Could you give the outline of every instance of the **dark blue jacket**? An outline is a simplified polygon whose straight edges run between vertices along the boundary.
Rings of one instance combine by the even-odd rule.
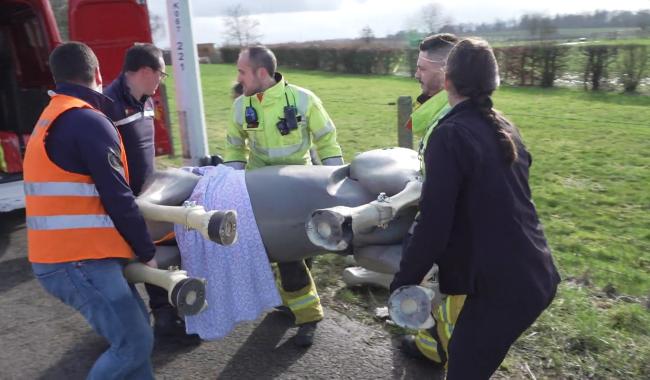
[[[114,121],[121,135],[125,147],[130,174],[130,186],[136,196],[140,193],[146,178],[154,172],[155,156],[154,143],[155,138],[154,131],[154,103],[150,97],[144,96],[140,99],[135,99],[130,93],[123,73],[104,90],[104,94],[114,101],[111,107],[103,111]]]
[[[46,151],[50,159],[64,170],[85,175],[90,175],[96,186],[104,207],[117,229],[131,247],[140,261],[147,262],[154,256],[155,250],[143,218],[135,202],[134,196],[124,177],[111,163],[116,161],[108,159],[112,155],[121,155],[119,137],[115,127],[107,117],[91,109],[72,109],[59,116],[53,123],[45,142]],[[111,100],[103,95],[86,87],[72,84],[58,84],[55,92],[75,97],[85,101],[97,109],[102,110],[110,105]]]
[[[544,298],[553,297],[559,278],[531,197],[528,178],[532,158],[516,134],[519,159],[511,164],[507,162],[496,135],[495,128],[490,125],[470,100],[457,105],[442,119],[431,135],[424,156],[427,173],[420,200],[420,217],[400,264],[400,269],[391,285],[391,291],[403,285],[418,284],[434,263],[438,263],[441,292],[448,294],[490,295],[507,299],[510,295],[526,293]]]

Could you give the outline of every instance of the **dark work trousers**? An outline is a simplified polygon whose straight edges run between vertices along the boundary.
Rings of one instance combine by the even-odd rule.
[[[295,261],[276,264],[280,273],[280,278],[283,290],[287,292],[293,292],[305,288],[310,282],[307,270],[311,267],[311,259]]]
[[[451,380],[478,379],[488,379],[494,373],[505,357],[510,347],[525,330],[530,327],[540,314],[550,303],[554,296],[554,291],[549,299],[531,294],[530,297],[519,297],[515,300],[492,296],[468,296],[453,331],[449,345],[447,379]]]
[[[146,292],[149,296],[149,305],[152,311],[158,309],[165,307],[172,307],[168,300],[168,292],[163,288],[153,285],[145,283]]]
[[[166,308],[173,308],[173,306],[169,303],[168,298],[168,293],[166,289],[153,285],[145,283],[145,287],[146,291],[149,296],[149,306],[152,311],[157,309]],[[171,239],[161,243],[157,243],[157,245],[162,245],[171,246],[176,245],[175,239]],[[180,260],[178,264],[180,268]]]

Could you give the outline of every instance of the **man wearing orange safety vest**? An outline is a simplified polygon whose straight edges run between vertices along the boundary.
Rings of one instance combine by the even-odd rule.
[[[110,100],[101,94],[101,78],[97,58],[89,47],[81,43],[71,42],[58,46],[50,55],[49,62],[56,86],[56,91],[37,122],[27,147],[24,163],[24,173],[28,242],[28,257],[35,275],[45,290],[82,314],[94,330],[108,341],[110,346],[93,365],[87,378],[108,379],[126,378],[154,379],[150,357],[153,345],[153,334],[145,307],[134,286],[127,283],[122,273],[125,263],[134,258],[156,269],[155,250],[128,183],[128,169],[123,145],[119,134],[112,122],[101,111]]]

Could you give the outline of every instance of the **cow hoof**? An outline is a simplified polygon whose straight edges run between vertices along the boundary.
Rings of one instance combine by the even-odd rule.
[[[201,312],[207,306],[206,299],[205,281],[195,278],[185,278],[175,285],[172,291],[171,298],[180,315],[185,316],[195,315]]]
[[[348,249],[352,240],[351,219],[333,210],[323,209],[314,211],[306,224],[307,234],[311,242],[315,245],[332,252],[340,252]]]
[[[210,217],[208,227],[208,235],[211,241],[215,242],[218,244],[226,246],[234,243],[237,236],[237,213],[231,210],[229,211],[215,211]]]

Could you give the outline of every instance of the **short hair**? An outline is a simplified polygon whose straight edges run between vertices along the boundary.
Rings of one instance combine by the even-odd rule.
[[[95,79],[95,73],[99,65],[97,58],[92,49],[82,42],[70,41],[57,46],[51,53],[49,57],[49,63],[51,72],[55,83],[72,82],[86,84],[92,84]]]
[[[265,68],[271,77],[274,77],[277,67],[277,60],[274,54],[271,50],[266,47],[261,45],[252,46],[245,49],[241,52],[248,52],[248,56],[251,63],[254,69]]]
[[[137,43],[127,50],[122,70],[124,72],[130,71],[134,72],[144,67],[149,67],[154,70],[162,70],[159,60],[162,56],[162,51],[151,43]]]
[[[437,34],[431,35],[422,40],[419,46],[419,50],[424,52],[431,53],[437,51],[447,53],[461,40],[456,36],[449,33],[441,33]]]

